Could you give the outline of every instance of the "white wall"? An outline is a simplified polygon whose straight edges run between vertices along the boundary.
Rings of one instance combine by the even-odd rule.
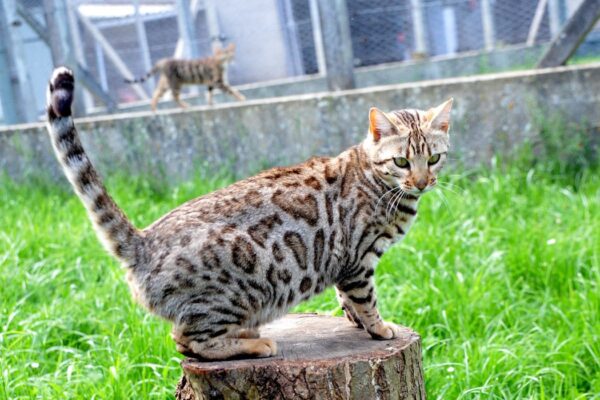
[[[230,68],[229,76],[231,84],[238,84],[270,80],[288,77],[288,55],[286,48],[283,22],[280,17],[276,0],[253,0],[249,1],[229,0],[220,0],[214,2],[217,11],[221,32],[232,42],[236,44],[236,58]]]

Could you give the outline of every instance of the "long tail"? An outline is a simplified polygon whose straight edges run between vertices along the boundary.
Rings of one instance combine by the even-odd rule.
[[[129,79],[124,79],[125,82],[128,83],[132,84],[137,83],[143,83],[153,75],[159,71],[160,67],[158,63],[153,66],[153,67],[146,75],[139,78],[135,78],[131,80]]]
[[[84,150],[73,122],[71,114],[71,107],[74,89],[74,79],[72,71],[64,67],[55,69],[50,80],[47,92],[47,127],[55,153],[64,170],[66,176],[83,203],[99,237],[107,250],[129,267],[135,266],[141,253],[143,241],[143,234],[135,228],[107,192],[98,174]]]

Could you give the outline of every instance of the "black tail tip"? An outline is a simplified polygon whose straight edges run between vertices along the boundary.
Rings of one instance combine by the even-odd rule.
[[[74,89],[74,79],[73,72],[69,69],[65,67],[59,67],[54,70],[49,82],[47,94],[47,98],[48,116],[51,120],[58,117],[66,117],[71,115],[71,106],[73,101]]]

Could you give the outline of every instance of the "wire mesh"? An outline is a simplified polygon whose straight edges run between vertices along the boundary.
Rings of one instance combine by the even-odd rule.
[[[115,53],[110,54],[93,33],[80,21],[69,29],[77,29],[80,41],[71,45],[83,49],[82,62],[103,89],[121,103],[139,100],[141,96],[132,86],[124,83],[124,70],[117,66],[119,60],[134,77],[143,76],[161,58],[177,56],[187,58],[186,53],[176,52],[181,43],[177,6],[183,2],[194,8],[191,43],[200,57],[211,55],[213,45],[236,43],[236,59],[228,70],[228,79],[233,85],[245,84],[319,73],[323,61],[318,41],[327,42],[328,38],[319,36],[318,7],[327,7],[328,1],[317,0],[144,0],[20,0],[16,3],[45,30],[47,26],[47,5],[64,6],[88,19]],[[472,51],[497,49],[512,45],[525,44],[530,34],[539,0],[346,0],[354,66],[363,67],[440,56],[452,56]],[[577,0],[548,0],[535,35],[535,43],[547,43],[554,37],[577,5]],[[41,36],[30,29],[27,23],[22,23],[27,65],[35,65],[41,57],[50,60],[50,53]],[[600,54],[600,30],[595,29],[581,47],[579,54]],[[47,63],[48,67],[36,65],[37,71],[31,72],[34,82],[46,78],[52,63]],[[146,98],[152,93],[153,85],[152,80],[145,85]],[[554,5],[555,19],[561,23],[553,26],[550,3]],[[43,110],[42,98],[37,106]],[[137,15],[135,4],[140,5]],[[139,34],[142,27],[145,35]]]

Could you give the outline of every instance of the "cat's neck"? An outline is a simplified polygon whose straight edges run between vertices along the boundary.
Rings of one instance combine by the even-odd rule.
[[[366,152],[364,143],[359,144],[351,147],[333,159],[332,160],[340,166],[339,171],[340,175],[352,175],[360,177],[359,181],[365,184],[372,192],[372,194],[378,197],[383,196],[387,193],[397,192],[398,188],[390,185],[382,177],[375,173],[375,169],[371,163]],[[418,203],[420,196],[417,194],[404,193],[402,197],[404,200]],[[337,181],[342,183],[341,191],[344,190],[343,186],[344,178]]]

